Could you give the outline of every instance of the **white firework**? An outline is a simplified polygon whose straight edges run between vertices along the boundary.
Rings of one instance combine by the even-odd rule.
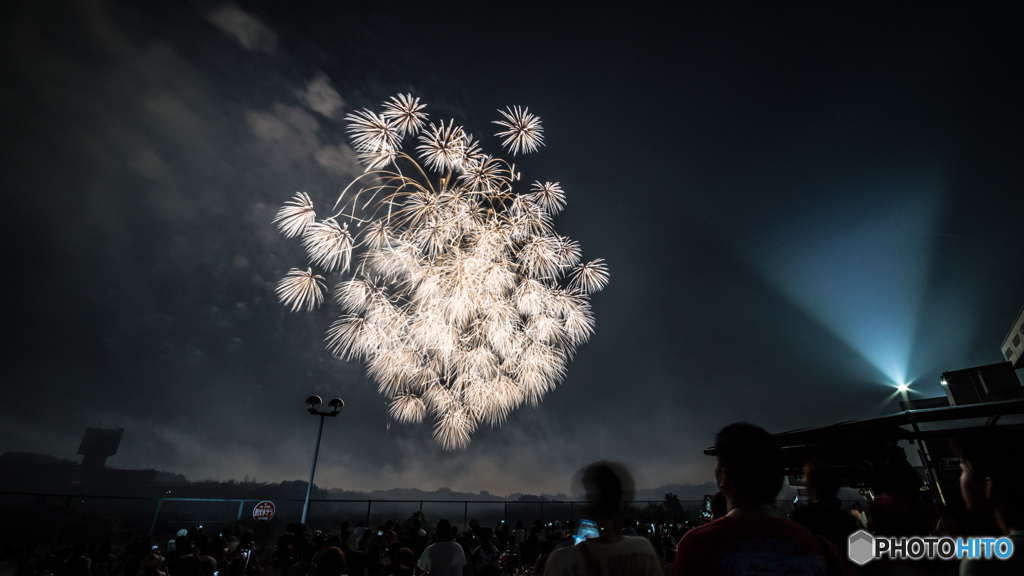
[[[429,130],[418,136],[421,144],[416,148],[421,154],[426,166],[439,172],[461,169],[466,147],[466,140],[462,128],[453,126],[454,121],[450,120],[447,127],[442,120],[438,125],[430,124]]]
[[[464,170],[468,167],[482,160],[485,156],[478,142],[467,134],[463,134],[463,142],[459,164],[460,170]]]
[[[381,115],[384,119],[390,121],[401,137],[418,132],[425,125],[428,115],[421,111],[427,106],[420,103],[420,98],[413,98],[411,94],[400,94],[392,97],[388,101],[383,103],[384,111]]]
[[[367,110],[359,110],[345,116],[348,123],[346,130],[350,135],[353,149],[362,152],[377,152],[397,149],[401,141],[401,136],[396,126],[386,117]]]
[[[549,213],[553,215],[558,213],[565,207],[566,203],[565,194],[559,183],[546,182],[542,184],[539,182],[535,182],[528,197],[532,201]]]
[[[367,166],[366,171],[379,170],[394,162],[398,154],[397,150],[389,148],[382,148],[374,151],[359,152],[358,157],[360,162]]]
[[[398,396],[393,399],[389,408],[389,412],[392,418],[401,423],[408,424],[416,424],[421,422],[426,414],[426,407],[422,400],[414,394],[406,393]]]
[[[459,180],[471,191],[492,195],[501,193],[502,189],[512,183],[511,171],[503,161],[489,156],[482,156],[477,158],[464,167],[463,173],[459,176]]]
[[[580,266],[573,271],[570,275],[571,281],[569,285],[571,289],[578,289],[589,294],[603,289],[607,284],[609,280],[609,274],[603,259],[597,259]]]
[[[417,424],[429,417],[434,421],[434,439],[445,451],[464,448],[479,425],[500,426],[513,411],[525,404],[536,405],[561,382],[574,351],[594,334],[595,322],[588,296],[608,284],[608,269],[601,258],[581,265],[580,244],[555,232],[552,218],[565,207],[565,193],[557,182],[535,182],[530,190],[516,192],[518,175],[507,161],[484,154],[479,145],[452,121],[429,125],[420,100],[401,94],[384,103],[384,112],[360,111],[349,116],[349,135],[368,170],[340,194],[330,217],[318,222],[309,196],[300,193],[288,202],[274,220],[286,237],[301,236],[311,264],[327,273],[353,271],[335,284],[333,296],[342,313],[326,332],[326,346],[336,357],[365,362],[369,376],[389,402],[389,415],[400,424]],[[325,282],[310,270],[292,269],[277,287],[278,298],[293,310],[316,308],[324,300]],[[535,151],[543,142],[540,120],[523,108],[513,107],[502,113],[505,143],[512,154]],[[403,137],[413,138],[424,167],[440,174],[435,180],[401,149]]]
[[[579,263],[581,256],[581,249],[579,243],[568,238],[559,236],[558,238],[559,242],[556,250],[559,266],[563,269],[571,268],[575,266]]]
[[[337,358],[349,359],[366,356],[363,345],[368,331],[365,318],[357,315],[351,315],[340,318],[334,322],[328,330],[326,340],[329,348]]]
[[[506,119],[492,122],[507,129],[494,135],[504,138],[503,146],[515,156],[518,152],[528,153],[536,151],[543,143],[543,129],[539,117],[528,112],[528,108],[522,108],[518,106],[508,107],[505,111],[497,110]]]
[[[520,264],[531,277],[553,278],[557,273],[560,267],[558,257],[559,242],[555,237],[539,235],[533,238],[522,247],[518,255]]]
[[[363,236],[364,241],[369,249],[374,250],[380,250],[387,246],[392,232],[384,220],[378,220],[371,223],[366,229]]]
[[[349,269],[353,244],[353,239],[346,224],[339,225],[334,218],[329,218],[322,222],[311,224],[303,235],[303,244],[309,254],[311,263],[323,267],[328,273],[340,269],[343,273]]]
[[[302,234],[308,226],[314,222],[316,217],[312,202],[306,193],[298,192],[295,197],[285,203],[283,207],[279,210],[273,222],[277,224],[282,233],[289,238]]]
[[[288,273],[277,285],[276,292],[281,302],[286,306],[290,306],[293,312],[302,308],[311,310],[323,303],[323,292],[325,288],[324,278],[318,275],[314,275],[311,268],[304,271],[293,268]]]
[[[476,427],[476,420],[472,411],[468,406],[454,407],[441,414],[435,424],[434,435],[435,441],[446,450],[463,449],[469,444],[471,435]]]

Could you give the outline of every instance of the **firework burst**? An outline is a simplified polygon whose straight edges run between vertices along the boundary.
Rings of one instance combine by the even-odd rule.
[[[463,167],[462,162],[466,156],[466,149],[467,139],[461,128],[453,125],[454,120],[450,120],[447,127],[443,121],[436,125],[430,125],[429,130],[420,135],[419,139],[421,143],[416,149],[422,154],[426,166],[439,172],[450,170],[459,170]]]
[[[354,112],[347,116],[348,124],[347,131],[350,135],[353,148],[359,152],[370,153],[396,149],[402,139],[394,123],[382,115],[363,110]]]
[[[577,347],[588,340],[595,328],[589,295],[607,285],[609,274],[601,258],[581,265],[580,244],[554,232],[553,217],[566,206],[565,194],[559,183],[537,182],[523,194],[513,190],[519,176],[507,161],[483,153],[480,144],[452,121],[428,124],[423,103],[409,95],[398,95],[385,102],[381,114],[366,109],[349,114],[347,132],[367,171],[342,192],[331,216],[318,222],[311,199],[301,192],[286,203],[273,220],[286,237],[300,236],[311,265],[329,272],[354,270],[334,287],[332,297],[343,312],[326,333],[326,346],[336,357],[362,361],[380,393],[389,399],[392,419],[411,425],[432,417],[435,441],[447,450],[464,448],[479,425],[500,426],[512,411],[525,404],[536,406],[560,382]],[[544,143],[540,119],[519,106],[500,110],[503,145],[511,154],[534,152]],[[276,288],[279,299],[293,311],[320,306],[326,289],[324,278],[309,270],[292,269]],[[417,143],[418,159],[401,150],[407,136]],[[423,168],[442,174],[434,180]]]
[[[282,233],[289,238],[297,236],[303,233],[307,227],[315,221],[316,215],[314,211],[312,202],[306,193],[299,192],[279,210],[273,222],[277,224]]]
[[[570,289],[574,288],[579,289],[588,294],[603,289],[607,284],[609,280],[609,274],[607,268],[602,259],[597,259],[576,268],[571,274]]]
[[[353,239],[346,224],[339,225],[334,218],[329,218],[323,222],[310,224],[303,235],[303,244],[307,251],[312,264],[322,266],[328,273],[340,268],[342,272],[347,271],[350,264],[353,243]]]
[[[277,285],[276,292],[282,303],[286,306],[290,306],[293,312],[301,308],[311,310],[319,306],[323,301],[323,292],[325,288],[324,278],[318,275],[314,275],[311,268],[304,271],[293,268],[288,273]]]
[[[384,119],[392,122],[398,133],[401,137],[418,132],[425,125],[428,115],[421,111],[427,106],[420,103],[420,99],[407,94],[399,94],[383,104],[384,111],[381,115]]]
[[[498,120],[492,122],[506,128],[495,135],[504,138],[503,145],[515,156],[518,152],[529,153],[536,151],[543,143],[543,129],[539,117],[528,112],[528,108],[508,107],[506,111],[498,110],[506,120]]]
[[[550,214],[556,214],[562,210],[566,204],[565,194],[559,183],[545,182],[546,183],[535,182],[532,187],[531,191],[527,197]]]

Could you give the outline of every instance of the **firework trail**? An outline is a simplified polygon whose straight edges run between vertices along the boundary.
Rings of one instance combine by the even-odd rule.
[[[336,357],[364,361],[381,394],[390,399],[390,416],[402,423],[420,423],[429,415],[434,421],[434,439],[446,450],[466,447],[479,424],[501,425],[511,411],[525,404],[536,406],[564,377],[568,362],[578,346],[590,338],[595,324],[588,297],[608,284],[608,269],[601,258],[583,264],[579,244],[555,232],[551,219],[566,206],[566,196],[558,182],[536,182],[524,194],[512,191],[520,176],[509,162],[483,153],[478,143],[452,120],[430,123],[419,98],[401,94],[384,103],[382,113],[362,109],[346,117],[351,144],[368,170],[341,193],[327,217],[318,221],[311,198],[302,192],[284,204],[274,221],[286,237],[300,237],[312,267],[292,270],[277,286],[278,298],[292,310],[312,310],[324,301],[325,277],[313,273],[314,266],[325,274],[353,272],[334,286],[333,298],[343,312],[326,333],[327,346]],[[535,152],[544,142],[540,118],[517,106],[499,110],[502,145],[513,154]],[[406,138],[415,141],[418,160],[401,150]]]

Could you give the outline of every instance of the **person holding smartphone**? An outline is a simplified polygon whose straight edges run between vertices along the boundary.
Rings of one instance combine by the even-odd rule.
[[[632,476],[622,465],[608,462],[597,462],[584,469],[581,475],[582,484],[586,497],[585,515],[592,518],[597,527],[598,536],[552,551],[545,564],[543,576],[564,576],[581,573],[588,574],[644,576],[663,576],[660,560],[647,538],[624,536],[613,530],[614,522],[631,500],[634,492]]]

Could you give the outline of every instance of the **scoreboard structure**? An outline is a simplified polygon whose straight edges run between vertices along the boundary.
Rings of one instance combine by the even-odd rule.
[[[1019,369],[1024,368],[1024,308],[1022,308],[1009,332],[1001,345],[1001,351],[1005,360],[1012,365],[1014,369]]]
[[[1010,361],[996,364],[988,365],[953,371],[944,372],[940,381],[950,406],[995,402],[1024,398],[1024,390]]]

